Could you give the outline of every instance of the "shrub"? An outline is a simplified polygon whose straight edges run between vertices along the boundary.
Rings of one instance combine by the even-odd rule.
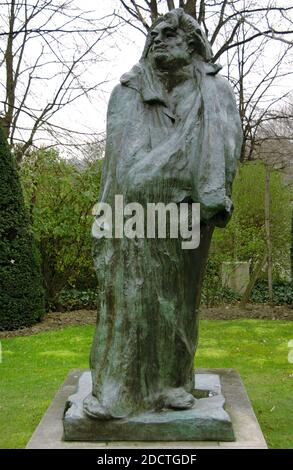
[[[217,305],[221,305],[227,303],[231,304],[236,302],[241,299],[241,295],[228,288],[219,286],[218,288],[215,287],[211,289],[205,285],[202,290],[201,299],[201,304],[205,305],[205,306],[209,307]]]
[[[284,304],[293,305],[293,284],[288,282],[282,281],[273,284],[273,300],[274,304],[280,305]],[[269,298],[268,285],[266,281],[258,281],[254,287],[251,297],[251,302],[261,303],[268,302]]]
[[[58,297],[54,303],[51,303],[50,307],[52,310],[63,311],[69,311],[83,309],[96,309],[97,305],[97,290],[93,289],[80,290],[76,289],[64,289],[58,296]]]
[[[34,245],[33,237],[29,227],[21,188],[17,172],[9,149],[4,131],[0,127],[0,236],[0,283],[1,287],[0,298],[0,330],[9,330],[31,325],[39,321],[44,313],[44,298],[37,251]]]
[[[217,282],[212,283],[205,282],[202,290],[201,301],[202,304],[208,307],[228,303],[233,303],[241,300],[241,295],[228,288],[221,287],[221,283]],[[275,305],[293,305],[293,285],[289,282],[281,281],[273,284],[273,301]],[[269,294],[267,281],[263,280],[259,280],[253,288],[250,301],[256,303],[265,303],[269,301]]]
[[[71,162],[61,158],[56,151],[41,148],[26,156],[21,169],[21,177],[26,205],[30,213],[35,239],[39,242],[41,261],[41,265],[48,304],[56,303],[60,293],[63,289],[74,288],[82,290],[96,287],[96,276],[93,268],[91,227],[93,220],[92,209],[98,198],[102,163],[101,159],[87,162],[80,168]]]

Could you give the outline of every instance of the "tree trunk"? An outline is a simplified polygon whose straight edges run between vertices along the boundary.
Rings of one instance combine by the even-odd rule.
[[[270,216],[271,218],[270,209],[270,177],[271,171],[269,165],[265,164],[265,224],[266,236],[267,254],[268,276],[269,300],[271,304],[273,301],[273,277],[272,273],[273,269],[272,256],[272,250],[271,227],[271,223]]]
[[[7,37],[7,41],[5,53],[6,77],[6,104],[4,116],[2,119],[2,124],[7,137],[9,137],[11,125],[12,125],[13,114],[15,102],[15,86],[13,64],[14,55],[13,52],[13,41],[14,35],[13,35],[15,19],[15,0],[12,0],[10,5],[9,28],[9,33]]]
[[[151,14],[152,22],[153,22],[157,19],[158,15],[158,13],[157,0],[151,0],[150,2]]]
[[[184,8],[185,12],[190,15],[193,16],[196,20],[196,0],[187,0],[185,5]]]
[[[250,281],[245,291],[241,300],[240,305],[241,308],[245,308],[246,305],[250,298],[252,290],[258,278],[262,268],[264,265],[267,259],[267,255],[266,250],[262,257],[257,264],[254,271],[251,276]]]
[[[291,248],[290,252],[291,258],[291,281],[293,285],[293,210],[292,208],[291,223]]]

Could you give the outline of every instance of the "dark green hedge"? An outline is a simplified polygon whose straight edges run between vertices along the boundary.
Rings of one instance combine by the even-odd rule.
[[[59,295],[55,303],[51,303],[49,307],[51,311],[68,311],[84,309],[96,309],[98,296],[97,289],[87,288],[89,289],[64,289]],[[227,288],[222,287],[218,283],[218,287],[208,294],[206,286],[202,291],[201,303],[205,306],[212,306],[235,303],[241,300],[241,295]],[[288,282],[275,282],[273,286],[274,298],[274,303],[278,305],[293,305],[293,288],[292,284]],[[269,298],[267,282],[263,281],[258,281],[253,289],[250,302],[260,303],[264,303],[268,302]]]
[[[17,172],[9,149],[4,131],[0,127],[0,330],[10,330],[31,325],[39,321],[44,313],[44,298],[37,251],[34,246],[33,237],[28,225],[22,192]]]
[[[274,304],[279,305],[287,304],[288,305],[293,305],[293,287],[292,283],[283,281],[273,282],[273,300]],[[269,294],[268,285],[266,281],[261,281],[261,280],[256,283],[252,292],[251,299],[252,302],[260,303],[264,303],[269,301]]]
[[[201,302],[203,305],[210,306],[233,303],[241,300],[241,295],[227,288],[222,287],[218,280],[218,283],[210,288],[205,284],[202,291]],[[276,305],[293,305],[293,286],[291,282],[280,281],[273,283],[273,303]],[[266,281],[258,280],[254,287],[250,298],[250,302],[257,303],[267,303],[269,300],[269,296],[268,285]]]

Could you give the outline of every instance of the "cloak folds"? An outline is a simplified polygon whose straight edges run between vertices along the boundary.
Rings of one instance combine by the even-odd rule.
[[[107,121],[107,141],[100,196],[100,201],[114,206],[114,195],[123,194],[125,203],[138,202],[144,205],[148,202],[178,203],[185,200],[201,203],[201,246],[194,250],[182,250],[181,239],[95,239],[93,250],[94,263],[98,279],[98,304],[97,325],[90,358],[93,383],[92,393],[106,417],[120,418],[154,407],[158,396],[167,390],[182,388],[189,393],[193,387],[193,365],[198,333],[198,306],[203,275],[214,224],[225,225],[231,213],[231,188],[242,141],[240,121],[232,91],[226,81],[217,75],[219,67],[199,61],[194,64],[188,79],[173,92],[172,103],[145,58],[121,79],[121,84],[114,89],[109,102]]]
[[[233,93],[228,82],[217,74],[219,66],[197,60],[189,86],[183,85],[183,92],[177,97],[181,107],[176,116],[170,109],[165,91],[146,60],[142,60],[130,72],[122,76],[120,84],[113,90],[108,109],[108,120],[106,158],[101,196],[103,202],[113,202],[113,194],[130,194],[134,192],[136,196],[140,188],[145,195],[150,186],[159,193],[162,180],[170,185],[169,202],[181,202],[185,197],[201,204],[201,219],[206,223],[216,216],[216,225],[224,225],[231,214],[231,190],[242,143],[242,132],[240,120]]]

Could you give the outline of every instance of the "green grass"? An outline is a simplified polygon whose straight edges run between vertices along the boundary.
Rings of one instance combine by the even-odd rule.
[[[269,446],[273,448],[293,448],[293,364],[288,364],[288,341],[293,338],[293,322],[252,320],[232,321],[201,321],[200,343],[196,359],[196,367],[235,367],[241,375]],[[2,340],[3,361],[0,365],[0,448],[21,448],[25,446],[56,392],[65,378],[70,368],[88,368],[88,357],[94,328],[90,326],[78,326],[27,337],[19,337]]]

